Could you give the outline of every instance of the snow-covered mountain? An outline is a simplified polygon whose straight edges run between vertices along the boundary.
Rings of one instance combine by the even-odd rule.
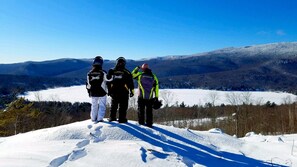
[[[271,58],[283,57],[290,58],[296,58],[297,56],[297,42],[285,42],[281,43],[276,43],[268,44],[256,45],[240,47],[237,48],[233,47],[221,49],[202,54],[197,54],[200,56],[204,55],[219,54],[230,54],[240,56],[240,55],[251,56],[268,56]]]
[[[148,59],[141,59],[146,61],[154,59],[163,60],[168,60],[185,59],[193,57],[202,56],[222,55],[243,56],[241,55],[248,56],[258,56],[263,55],[271,57],[271,58],[276,57],[284,56],[287,57],[296,58],[297,54],[297,42],[283,42],[279,43],[274,43],[268,44],[254,45],[238,47],[229,47],[216,50],[207,52],[200,53],[189,55],[173,55],[161,57],[152,58]]]
[[[113,166],[115,167],[130,166],[203,166],[214,167],[219,166],[223,167],[254,166],[296,166],[297,162],[297,147],[293,145],[297,135],[271,136],[263,136],[250,133],[245,137],[240,139],[224,134],[220,129],[212,129],[208,131],[195,131],[188,129],[182,129],[154,124],[153,129],[139,125],[133,121],[123,124],[104,122],[95,124],[88,120],[86,121],[78,122],[53,128],[43,129],[13,136],[0,138],[0,167],[19,167],[23,166],[30,167],[44,166],[53,167],[63,166],[74,167],[82,167]]]
[[[200,88],[226,90],[275,90],[296,92],[297,88],[297,42],[288,42],[284,43],[277,43],[239,47],[237,48],[231,47],[208,52],[190,55],[167,56],[140,60],[127,60],[127,68],[131,70],[145,62],[149,64],[153,71],[159,78],[161,87],[166,88]],[[11,64],[0,64],[0,74],[37,76],[41,77],[66,78],[79,78],[82,85],[85,81],[86,74],[90,69],[91,63],[91,59],[83,59],[77,60],[73,59],[61,59],[57,60],[40,62],[31,62]],[[114,61],[105,60],[103,68],[107,71],[115,65]],[[13,84],[23,87],[27,86],[24,81],[22,86],[19,81]],[[0,76],[0,79],[7,76]],[[65,78],[65,82],[69,81]]]

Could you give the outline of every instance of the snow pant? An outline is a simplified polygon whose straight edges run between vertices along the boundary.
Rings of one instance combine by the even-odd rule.
[[[92,121],[98,121],[103,120],[104,116],[105,116],[106,108],[106,102],[107,96],[102,96],[104,97],[92,97],[92,101],[91,110],[90,116]]]
[[[112,96],[111,102],[110,117],[111,120],[116,120],[116,116],[118,108],[119,108],[119,123],[123,123],[127,122],[127,118],[126,118],[128,106],[129,95],[128,94],[126,95],[116,96]]]
[[[152,109],[153,101],[152,99],[148,99],[138,98],[138,121],[140,125],[146,125],[150,127],[152,127],[153,123],[153,114]]]

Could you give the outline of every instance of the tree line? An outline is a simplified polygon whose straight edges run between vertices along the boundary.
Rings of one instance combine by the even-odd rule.
[[[275,135],[280,134],[297,133],[297,103],[277,105],[268,101],[265,105],[260,105],[245,104],[237,105],[229,105],[213,106],[209,103],[205,104],[205,106],[201,106],[195,105],[191,107],[187,107],[182,103],[178,106],[174,106],[163,108],[160,110],[155,111],[155,122],[166,125],[172,125],[181,128],[187,128],[197,130],[208,130],[212,128],[220,128],[224,132],[230,135],[235,135],[238,137],[243,137],[249,132],[254,132],[258,134],[268,135],[271,134]]]
[[[230,135],[235,135],[239,137],[245,136],[246,133],[251,132],[265,134],[278,134],[297,133],[297,102],[290,103],[279,105],[268,101],[262,105],[245,104],[227,105],[214,106],[212,103],[207,103],[203,105],[186,106],[183,102],[172,106],[166,105],[160,109],[154,111],[154,122],[159,124],[170,125],[181,128],[187,128],[197,130],[208,130],[212,128],[219,128],[224,132]],[[31,102],[21,98],[10,103],[7,108],[0,111],[0,136],[8,136],[39,129],[57,126],[90,119],[90,103],[49,102]],[[137,120],[137,108],[135,99],[131,101],[127,116],[128,120]],[[109,110],[110,106],[107,106],[106,118],[109,116]]]
[[[79,121],[85,120],[89,118],[90,104],[88,103],[80,103],[58,102],[31,102],[21,98],[12,102],[4,109],[0,111],[0,136],[8,136],[44,128],[53,127]]]

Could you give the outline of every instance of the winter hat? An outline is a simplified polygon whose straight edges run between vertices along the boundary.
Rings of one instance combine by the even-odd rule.
[[[149,67],[147,63],[144,63],[141,67],[141,68],[144,72],[146,69],[149,69]]]
[[[100,56],[96,56],[93,62],[93,66],[102,66],[103,62],[103,58]]]

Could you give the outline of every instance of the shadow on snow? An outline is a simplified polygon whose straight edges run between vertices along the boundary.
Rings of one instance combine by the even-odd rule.
[[[164,159],[168,157],[172,153],[177,154],[179,159],[187,166],[194,166],[195,164],[199,164],[207,166],[222,166],[229,167],[234,166],[238,167],[257,166],[276,166],[281,167],[284,165],[273,164],[247,157],[243,155],[226,152],[220,152],[212,149],[201,144],[195,142],[176,134],[159,127],[154,126],[152,130],[144,128],[140,126],[129,123],[119,125],[119,127],[134,136],[152,145],[153,146],[162,148],[165,153],[162,153],[158,151],[151,150],[153,155],[159,158]],[[141,150],[141,157],[143,162],[147,162],[147,157],[146,153],[150,150],[142,147]],[[168,139],[164,140],[164,137],[157,135],[149,131],[156,131],[171,138],[173,138],[178,142]]]

